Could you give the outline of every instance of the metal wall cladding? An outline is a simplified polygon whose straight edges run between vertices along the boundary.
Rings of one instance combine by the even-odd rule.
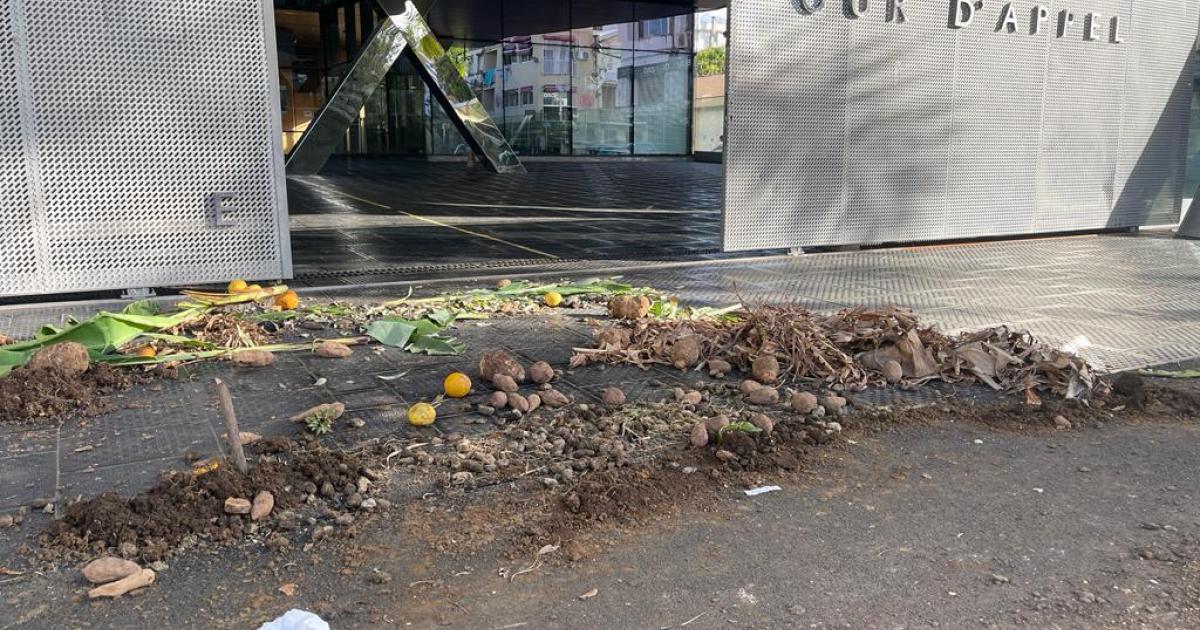
[[[0,296],[224,281],[231,277],[279,278],[291,275],[280,140],[272,5],[261,0],[0,0],[0,68],[0,165],[0,265]],[[212,205],[214,193],[231,193],[223,214],[229,225],[217,225]]]
[[[14,36],[16,29],[12,7],[7,3],[0,3],[0,294],[11,293],[37,286],[39,267],[38,248],[35,242],[36,227],[31,200],[32,194],[29,165],[25,159],[21,104],[18,92],[19,85],[16,70],[16,42]]]
[[[851,17],[849,0],[828,0],[821,9],[808,14],[800,0],[733,0],[731,11],[726,142],[725,249],[734,250],[932,240],[1161,224],[1179,219],[1191,98],[1192,48],[1199,16],[1197,2],[1174,0],[1092,0],[1072,6],[1020,0],[1011,3],[1019,25],[1013,33],[1001,21],[1004,3],[987,3],[966,28],[950,27],[951,0],[902,1],[905,22],[893,20],[895,3],[885,0],[853,0],[867,9],[861,17]],[[1087,13],[1099,14],[1100,41],[1086,40]],[[1112,16],[1119,16],[1124,43],[1109,42]],[[1031,33],[1038,5],[1049,10],[1038,34]],[[1058,37],[1060,11],[1070,12],[1074,22]]]

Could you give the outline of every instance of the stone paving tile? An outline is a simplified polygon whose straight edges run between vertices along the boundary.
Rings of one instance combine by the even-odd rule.
[[[25,427],[21,430],[0,434],[0,459],[22,455],[38,453],[53,453],[57,450],[58,428],[45,428]]]
[[[113,430],[106,428],[86,427],[81,430],[63,432],[60,449],[60,467],[63,472],[75,472],[125,463],[182,457],[186,451],[210,452],[216,447],[216,440],[213,429],[207,421],[201,420],[195,423],[174,425],[158,430],[139,430],[131,429]]]
[[[55,452],[43,452],[10,457],[0,458],[0,503],[0,510],[7,510],[25,505],[38,498],[54,497],[56,490],[57,479],[56,456]]]

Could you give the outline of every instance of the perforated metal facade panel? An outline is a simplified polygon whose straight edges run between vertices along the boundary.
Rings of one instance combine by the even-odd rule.
[[[1016,28],[1004,23],[1006,3],[985,3],[970,25],[954,28],[951,0],[901,0],[902,23],[893,0],[826,0],[822,8],[806,12],[820,0],[733,0],[731,7],[725,156],[726,174],[724,245],[730,250],[912,241],[1160,224],[1178,220],[1191,95],[1192,48],[1199,16],[1197,0],[1090,0],[1072,5],[1017,0],[1011,3]],[[1112,17],[1118,17],[1120,44],[1112,40]],[[1097,38],[1088,39],[1091,14],[1095,14]],[[1046,12],[1035,33],[1039,6]],[[866,10],[854,18],[849,4]]]
[[[253,0],[0,0],[0,265],[0,295],[156,286],[225,280],[231,277],[280,278],[291,275],[279,119],[272,3]],[[228,193],[221,212],[215,209],[216,193]]]

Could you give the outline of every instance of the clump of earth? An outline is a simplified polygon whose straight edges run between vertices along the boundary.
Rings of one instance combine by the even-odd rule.
[[[16,368],[7,376],[0,379],[0,422],[28,423],[74,417],[94,416],[107,410],[106,397],[131,388],[135,382],[133,373],[103,364],[93,364],[81,372],[54,365],[39,367],[32,366]]]
[[[244,476],[228,465],[204,466],[165,475],[158,485],[131,497],[107,493],[67,506],[63,517],[50,523],[40,537],[43,560],[79,560],[107,554],[148,562],[160,561],[193,546],[233,542],[257,534],[270,548],[288,548],[293,542],[288,532],[310,529],[310,540],[317,540],[332,533],[333,525],[348,526],[354,523],[357,514],[383,507],[372,497],[373,483],[377,477],[358,456],[326,450],[293,453],[297,443],[276,437],[254,448],[258,460]],[[249,513],[231,513],[226,500],[249,500],[269,492],[274,506],[265,518],[255,522]]]

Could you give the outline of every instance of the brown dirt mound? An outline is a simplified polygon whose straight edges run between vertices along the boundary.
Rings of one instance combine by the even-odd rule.
[[[359,476],[360,464],[354,456],[326,451],[299,454],[290,462],[260,461],[245,477],[227,466],[198,476],[189,471],[173,473],[151,489],[130,497],[107,493],[67,507],[65,517],[50,524],[39,540],[52,556],[83,557],[115,551],[120,554],[122,546],[135,545],[136,554],[124,553],[146,561],[162,560],[183,546],[202,542],[225,543],[239,539],[248,532],[248,517],[225,514],[224,500],[233,497],[251,499],[260,491],[270,491],[275,497],[275,515],[300,503],[304,498],[303,486],[310,483],[319,487],[329,481],[336,489],[355,482]]]
[[[105,364],[94,364],[82,375],[78,377],[53,368],[42,369],[20,368],[14,370],[6,377],[0,379],[0,422],[28,423],[43,420],[53,420],[76,416],[89,416],[101,413],[107,408],[105,397],[119,391],[127,390],[136,382],[132,374]]]

